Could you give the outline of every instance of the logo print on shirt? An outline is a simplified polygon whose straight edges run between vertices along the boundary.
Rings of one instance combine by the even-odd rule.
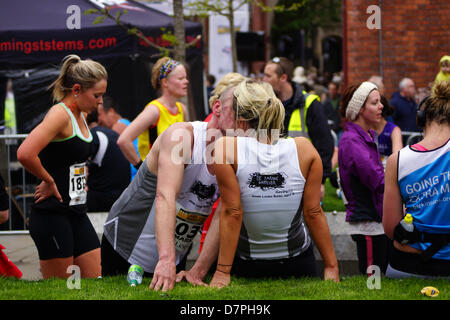
[[[213,197],[216,192],[216,188],[215,184],[212,184],[208,186],[203,184],[199,180],[195,181],[190,190],[190,192],[191,192],[197,196],[199,200],[203,200],[210,199]]]
[[[280,173],[272,174],[262,174],[257,172],[251,174],[248,180],[248,184],[250,188],[259,188],[263,190],[269,189],[273,189],[284,188],[285,182],[287,176],[284,172]]]

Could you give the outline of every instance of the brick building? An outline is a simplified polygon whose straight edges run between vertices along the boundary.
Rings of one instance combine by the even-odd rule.
[[[389,97],[397,90],[399,81],[404,77],[411,77],[415,82],[417,88],[426,88],[434,79],[439,70],[439,61],[442,56],[450,53],[450,0],[444,0],[343,0],[342,6],[343,18],[343,60],[344,82],[348,84],[365,80],[374,74],[382,75],[386,89],[386,96]],[[376,25],[373,20],[381,17],[381,28],[369,29],[367,25]],[[375,11],[366,12],[370,5],[376,5],[380,9],[378,17]]]

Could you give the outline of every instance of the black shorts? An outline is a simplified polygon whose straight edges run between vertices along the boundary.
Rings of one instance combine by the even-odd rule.
[[[41,207],[37,208],[33,206],[31,212],[29,222],[29,228],[30,234],[38,250],[40,260],[45,260],[59,258],[77,257],[87,252],[91,251],[100,247],[100,243],[97,234],[86,213],[71,212],[59,205],[54,203],[54,200],[52,205],[46,205],[45,209]]]

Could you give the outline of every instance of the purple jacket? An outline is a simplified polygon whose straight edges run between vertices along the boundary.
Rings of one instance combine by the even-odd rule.
[[[339,143],[338,150],[338,156],[340,183],[348,203],[346,206],[347,215],[345,220],[349,222],[370,221],[374,221],[381,222],[382,214],[384,186],[384,171],[374,138],[376,135],[374,131],[370,130],[371,137],[359,126],[352,122],[348,122]]]

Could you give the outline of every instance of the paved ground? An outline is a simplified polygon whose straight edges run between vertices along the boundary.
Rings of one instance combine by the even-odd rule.
[[[29,234],[10,234],[0,233],[0,243],[7,248],[4,251],[9,258],[23,273],[22,280],[38,280],[42,279],[39,262],[38,254],[34,243]],[[357,266],[356,247],[354,243],[346,232],[345,213],[340,213],[334,214],[330,213],[326,213],[327,218],[334,245],[335,251],[339,261],[340,273],[343,275],[352,275],[358,272]],[[107,214],[101,213],[94,213],[89,216],[100,238],[102,232],[102,226]],[[196,259],[198,252],[198,245],[199,235],[195,239],[195,244],[188,258],[191,262]],[[319,263],[319,268],[322,268],[322,262],[319,253],[315,249],[315,253]]]
[[[0,243],[7,248],[3,251],[13,263],[22,271],[23,275],[22,279],[27,280],[37,280],[42,279],[39,262],[38,253],[33,241],[30,236],[25,234],[26,235],[0,235]]]

